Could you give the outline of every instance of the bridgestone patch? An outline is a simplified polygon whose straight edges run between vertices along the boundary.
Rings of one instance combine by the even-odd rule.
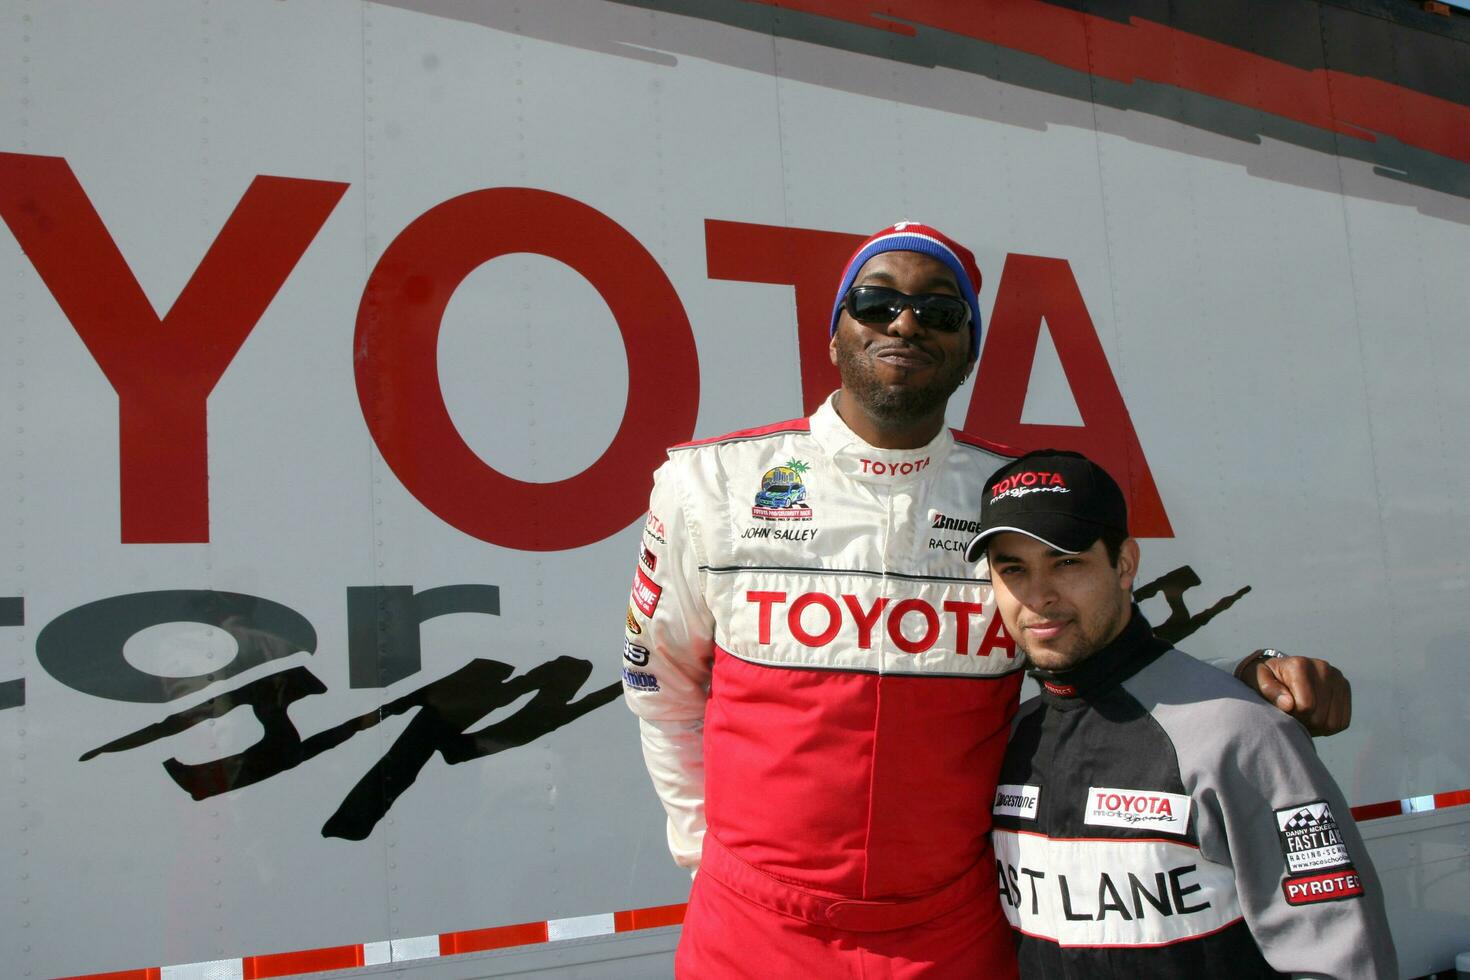
[[[1035,820],[1041,787],[1032,785],[1002,784],[997,787],[992,813],[999,816],[1009,816],[1031,820]]]

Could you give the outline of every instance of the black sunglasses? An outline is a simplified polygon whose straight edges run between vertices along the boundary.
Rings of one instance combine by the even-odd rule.
[[[906,308],[912,310],[918,323],[927,329],[948,333],[956,332],[966,325],[970,315],[969,304],[957,297],[940,294],[910,295],[888,287],[864,285],[854,287],[844,296],[843,307],[854,320],[868,325],[885,326],[897,319]]]

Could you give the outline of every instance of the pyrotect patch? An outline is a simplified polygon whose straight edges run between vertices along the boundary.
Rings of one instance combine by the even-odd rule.
[[[1361,896],[1364,891],[1361,879],[1355,869],[1351,867],[1314,875],[1288,878],[1283,883],[1283,893],[1289,905],[1297,906],[1328,901],[1337,901]]]
[[[1292,875],[1346,866],[1351,863],[1351,858],[1329,806],[1325,801],[1318,800],[1275,810],[1282,850],[1286,861],[1288,874]]]
[[[641,626],[634,616],[634,611],[631,603],[627,610],[626,629],[629,634],[638,635],[642,633]]]

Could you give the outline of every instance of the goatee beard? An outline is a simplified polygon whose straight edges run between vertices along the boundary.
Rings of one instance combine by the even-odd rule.
[[[968,364],[958,363],[948,372],[935,377],[929,384],[922,387],[886,386],[877,380],[869,363],[848,345],[839,341],[837,348],[837,366],[845,388],[855,397],[863,411],[886,428],[901,428],[943,411],[953,393],[964,381],[968,373]]]

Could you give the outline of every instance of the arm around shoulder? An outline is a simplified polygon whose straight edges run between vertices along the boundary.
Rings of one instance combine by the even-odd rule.
[[[1343,673],[1326,660],[1284,654],[1274,649],[1262,649],[1254,652],[1232,668],[1226,663],[1210,662],[1232,673],[1262,698],[1301,723],[1311,735],[1321,737],[1336,734],[1349,727],[1351,720],[1351,685]]]

